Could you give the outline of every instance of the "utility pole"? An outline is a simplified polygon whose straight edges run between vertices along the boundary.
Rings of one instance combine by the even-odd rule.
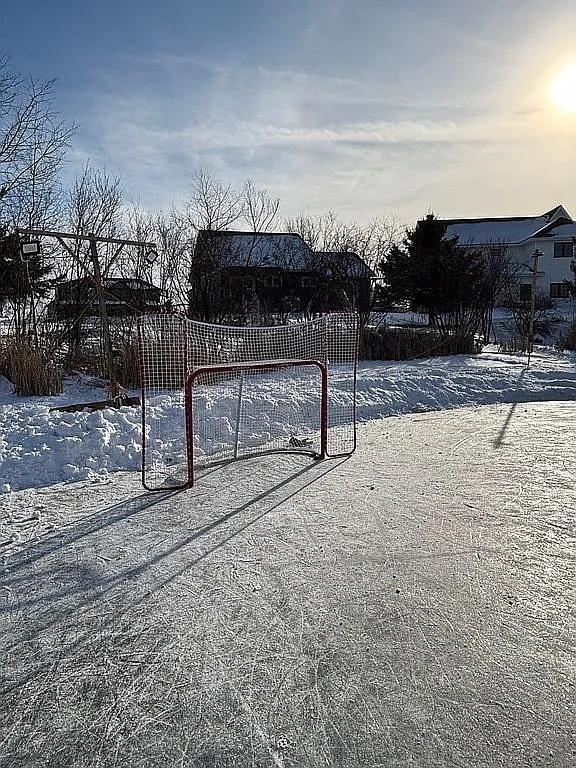
[[[533,350],[534,328],[534,317],[536,292],[539,257],[544,254],[536,248],[533,255],[531,298],[530,317],[528,339],[528,352],[527,367],[529,367],[531,357]]]

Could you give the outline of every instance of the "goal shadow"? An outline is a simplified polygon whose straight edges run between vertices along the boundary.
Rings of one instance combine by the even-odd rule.
[[[89,616],[101,618],[100,628],[111,625],[128,611],[134,610],[203,562],[220,549],[344,463],[347,458],[315,463],[298,456],[288,466],[286,461],[266,462],[267,471],[263,473],[260,458],[214,467],[204,473],[193,490],[185,492],[141,493],[125,501],[106,507],[69,525],[60,536],[50,536],[12,558],[3,580],[4,589],[14,599],[0,603],[0,624],[3,628],[4,646],[21,642],[20,631],[25,631],[27,639],[66,626],[74,628]],[[231,481],[234,491],[223,501],[222,489]]]

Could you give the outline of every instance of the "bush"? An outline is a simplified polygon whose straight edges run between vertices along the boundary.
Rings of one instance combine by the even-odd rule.
[[[516,336],[512,336],[511,338],[502,340],[498,346],[498,352],[505,354],[527,353],[527,339]]]
[[[556,344],[557,349],[561,351],[576,351],[576,321],[573,321],[565,335],[559,337]]]
[[[22,396],[45,395],[55,395],[63,392],[63,381],[62,370],[50,360],[43,351],[32,346],[26,341],[14,339],[7,343],[0,353],[0,372],[13,383],[15,394]]]
[[[126,386],[140,386],[140,378],[139,354],[137,341],[135,339],[131,342],[125,343],[118,351],[115,355],[115,370],[117,380]]]
[[[434,329],[426,328],[402,327],[381,327],[377,329],[367,326],[363,331],[360,346],[360,358],[375,360],[405,360],[461,354],[478,354],[481,350],[481,345],[472,334],[459,334],[455,333],[447,336]]]

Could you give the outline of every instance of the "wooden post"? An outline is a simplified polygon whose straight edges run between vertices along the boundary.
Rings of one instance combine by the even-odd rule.
[[[93,267],[95,286],[98,301],[100,318],[101,319],[105,358],[107,371],[111,384],[116,381],[111,339],[109,321],[106,306],[106,301],[99,261],[96,239],[94,233],[89,233],[88,237],[90,245],[90,255]]]

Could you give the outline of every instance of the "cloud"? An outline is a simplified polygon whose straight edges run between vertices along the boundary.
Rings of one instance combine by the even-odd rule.
[[[435,208],[452,197],[459,202],[458,187],[472,189],[467,182],[467,168],[482,166],[483,159],[492,158],[494,174],[506,147],[530,146],[537,132],[530,112],[503,113],[424,97],[416,102],[391,85],[377,89],[352,78],[248,66],[196,57],[157,53],[135,68],[135,73],[115,82],[110,77],[94,94],[77,151],[123,176],[126,189],[152,208],[180,202],[185,194],[187,174],[201,166],[211,168],[231,183],[242,183],[248,176],[282,198],[284,212],[325,210],[331,207],[358,218],[367,218],[388,208],[414,212],[420,201]],[[443,184],[452,184],[455,194],[445,188]]]

